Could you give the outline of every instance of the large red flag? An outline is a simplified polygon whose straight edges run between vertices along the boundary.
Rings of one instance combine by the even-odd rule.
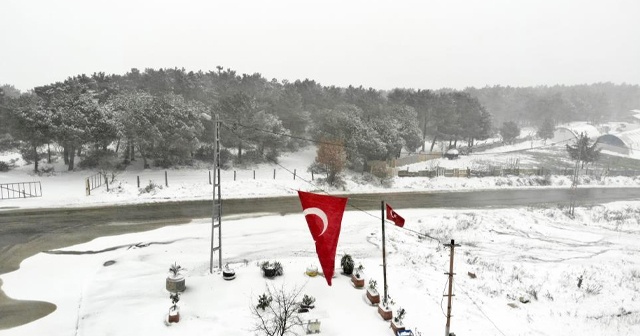
[[[387,219],[393,221],[397,226],[402,227],[404,226],[405,220],[404,218],[399,215],[387,204],[386,205],[386,215]]]
[[[328,196],[298,191],[299,196],[307,223],[316,246],[316,251],[325,277],[329,286],[331,286],[331,280],[334,274],[336,250],[341,227],[341,222],[348,198]]]

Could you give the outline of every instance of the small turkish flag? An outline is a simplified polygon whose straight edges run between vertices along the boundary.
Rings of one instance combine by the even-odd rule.
[[[328,196],[298,191],[299,196],[307,223],[316,246],[316,251],[325,277],[329,286],[331,286],[335,267],[335,257],[338,240],[340,233],[342,217],[347,203],[347,198]]]
[[[403,227],[405,222],[405,219],[397,214],[387,203],[386,206],[386,215],[387,219],[392,221],[394,222],[396,226]]]

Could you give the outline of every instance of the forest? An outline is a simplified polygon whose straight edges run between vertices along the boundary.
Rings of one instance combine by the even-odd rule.
[[[142,159],[146,168],[152,165],[164,167],[192,164],[196,160],[212,160],[214,118],[218,117],[222,124],[220,135],[222,163],[240,165],[277,160],[281,153],[295,150],[312,142],[342,144],[348,167],[357,171],[364,169],[368,161],[393,159],[405,152],[433,151],[436,141],[448,141],[450,147],[468,146],[498,134],[511,134],[511,128],[526,126],[542,127],[577,120],[596,123],[627,117],[632,109],[640,108],[640,87],[636,85],[601,83],[587,85],[513,88],[500,86],[479,88],[426,90],[399,88],[387,91],[372,88],[324,86],[313,80],[268,80],[258,73],[247,75],[217,66],[216,71],[196,72],[179,69],[132,69],[124,75],[99,73],[70,77],[63,81],[37,87],[27,92],[20,92],[8,83],[0,87],[0,150],[18,148],[27,162],[33,162],[36,172],[40,160],[51,160],[51,151],[59,152],[69,170],[111,165],[126,166],[131,160]]]

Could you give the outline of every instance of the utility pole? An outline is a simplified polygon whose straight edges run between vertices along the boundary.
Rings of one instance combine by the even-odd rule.
[[[381,200],[381,208],[382,230],[382,243],[383,265],[383,301],[386,305],[388,299],[387,288],[387,284],[386,261],[386,256],[385,233],[385,202]]]
[[[219,260],[218,267],[222,270],[222,246],[221,231],[222,203],[220,185],[220,139],[219,132],[221,123],[217,114],[216,113],[214,120],[213,134],[214,144],[214,149],[212,173],[213,175],[212,183],[213,187],[212,214],[211,240],[210,259],[210,273],[213,273],[213,262],[214,252],[218,251]],[[215,240],[215,234],[216,228],[218,233],[218,242],[217,246],[214,244]]]
[[[575,208],[577,200],[577,192],[579,173],[580,169],[580,165],[582,150],[582,144],[580,140],[578,140],[577,143],[578,156],[577,159],[573,175],[571,188],[570,191],[571,196],[569,213],[572,217],[574,216]],[[582,133],[580,138],[582,138]]]
[[[454,240],[452,239],[450,244],[443,244],[446,246],[450,247],[451,251],[450,252],[450,268],[448,273],[444,273],[449,276],[448,283],[448,294],[444,296],[448,296],[447,317],[446,325],[445,330],[445,336],[449,336],[450,332],[450,321],[451,317],[452,299],[453,296],[452,291],[453,281],[453,277],[455,273],[453,273],[454,257],[454,251],[455,247],[461,246],[459,244],[455,244]]]

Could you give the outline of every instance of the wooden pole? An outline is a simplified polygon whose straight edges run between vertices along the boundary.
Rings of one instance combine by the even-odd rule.
[[[168,187],[168,178],[167,171],[165,171],[165,186]]]
[[[455,244],[454,240],[452,239],[450,244],[444,244],[451,248],[450,255],[450,267],[449,272],[444,274],[448,274],[449,278],[448,283],[448,294],[444,296],[448,296],[447,317],[446,325],[445,330],[445,336],[449,336],[450,332],[450,321],[451,317],[452,299],[453,295],[452,293],[453,279],[454,251],[455,247],[460,245]]]
[[[296,175],[297,171],[298,170],[294,169],[293,177],[294,181],[296,179]]]
[[[140,188],[140,179],[138,175],[137,178],[137,187]]]
[[[382,245],[383,267],[383,301],[386,305],[388,299],[387,288],[386,263],[386,256],[385,233],[385,202],[381,200],[381,208],[382,230]]]

